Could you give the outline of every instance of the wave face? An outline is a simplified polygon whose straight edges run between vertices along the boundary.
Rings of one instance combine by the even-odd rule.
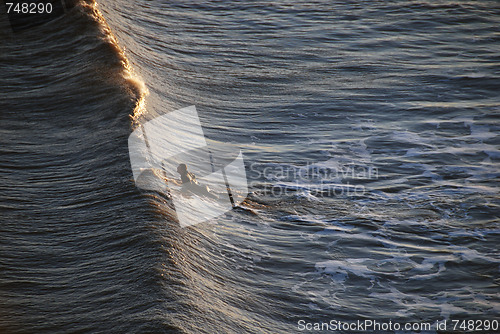
[[[362,318],[407,323],[465,319],[492,319],[500,313],[498,292],[500,229],[500,174],[498,4],[494,1],[453,1],[367,2],[297,1],[291,4],[250,1],[187,3],[183,1],[82,1],[52,21],[2,35],[0,49],[0,333],[286,333],[298,331],[298,322],[355,321]],[[243,150],[250,193],[245,205],[253,210],[234,210],[209,222],[181,229],[168,196],[160,192],[140,190],[134,186],[127,146],[128,137],[133,130],[162,114],[195,104],[208,143]]]

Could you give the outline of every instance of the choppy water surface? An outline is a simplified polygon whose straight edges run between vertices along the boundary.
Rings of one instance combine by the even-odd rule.
[[[500,137],[500,66],[500,7],[496,1],[439,1],[261,2],[249,1],[188,3],[181,1],[103,1],[96,4],[81,4],[59,19],[4,39],[0,47],[1,220],[0,231],[0,331],[8,333],[138,333],[299,332],[298,321],[315,322],[372,320],[400,322],[430,322],[459,319],[500,320],[500,217]],[[251,193],[247,202],[255,214],[237,209],[211,222],[182,229],[176,221],[168,197],[154,192],[141,192],[133,184],[126,138],[139,124],[188,105],[196,105],[208,141],[243,150]]]

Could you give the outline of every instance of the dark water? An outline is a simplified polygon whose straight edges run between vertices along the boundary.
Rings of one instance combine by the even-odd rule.
[[[500,137],[500,4],[496,1],[430,1],[268,2],[250,1],[187,3],[183,1],[104,1],[97,3],[81,3],[54,21],[14,33],[4,29],[0,46],[0,333],[300,333],[298,322],[354,321],[364,319],[410,323],[462,320],[500,320]],[[236,209],[210,222],[181,229],[166,195],[136,189],[132,176],[127,144],[128,135],[139,125],[160,115],[196,104],[207,140],[243,150],[250,193],[247,203],[256,214]]]

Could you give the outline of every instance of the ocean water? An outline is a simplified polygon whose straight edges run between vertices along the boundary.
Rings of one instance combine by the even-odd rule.
[[[309,331],[301,325],[368,320],[406,324],[433,324],[432,328],[382,331],[401,333],[442,333],[434,324],[447,322],[447,332],[465,332],[452,324],[473,320],[485,328],[485,321],[500,321],[500,4],[496,1],[156,1],[83,1],[53,20],[14,32],[4,24],[0,39],[0,333],[240,333],[353,332],[328,328]],[[205,223],[181,228],[168,194],[138,189],[133,180],[127,141],[131,132],[155,117],[195,104],[208,142],[243,151],[249,190],[244,206]]]

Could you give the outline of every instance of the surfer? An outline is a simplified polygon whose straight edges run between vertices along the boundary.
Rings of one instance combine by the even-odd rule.
[[[180,174],[181,178],[181,183],[184,184],[197,184],[196,178],[194,174],[192,172],[188,172],[187,167],[187,165],[183,163],[181,163],[177,168],[177,172]]]
[[[188,190],[195,194],[202,195],[217,199],[218,197],[210,191],[207,185],[202,185],[197,181],[194,173],[188,171],[186,164],[182,163],[177,167],[177,171],[181,177],[181,183],[184,189]]]
[[[219,196],[213,193],[206,185],[202,185],[197,181],[194,173],[188,171],[186,164],[182,163],[178,165],[177,170],[181,177],[181,183],[183,190],[186,190],[194,194],[206,196],[215,199],[220,200]],[[257,213],[251,209],[239,205],[235,205],[232,199],[232,195],[229,195],[231,199],[231,203],[233,208],[243,212],[249,213],[253,215],[257,215]]]

